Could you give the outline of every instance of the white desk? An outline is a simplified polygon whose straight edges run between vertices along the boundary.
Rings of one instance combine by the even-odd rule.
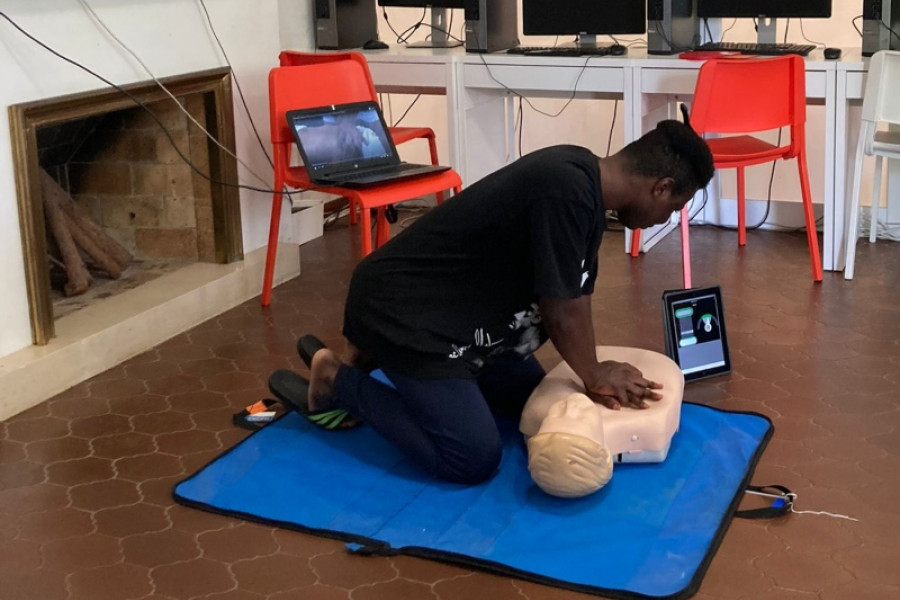
[[[460,140],[457,125],[458,106],[455,64],[466,52],[460,47],[445,49],[408,48],[393,46],[388,50],[370,51],[364,52],[369,65],[371,75],[378,91],[388,93],[423,94],[438,94],[447,96],[448,145],[450,153],[449,164],[462,175],[461,167],[467,145]],[[464,184],[468,180],[463,176]]]
[[[445,50],[401,49],[366,53],[378,90],[420,93],[446,93],[448,98],[447,116],[450,134],[451,163],[468,184],[516,159],[512,102],[516,95],[568,98],[619,98],[623,100],[625,143],[630,142],[654,127],[659,119],[675,117],[675,100],[688,99],[692,95],[700,62],[683,60],[673,56],[647,56],[642,50],[630,50],[628,55],[619,57],[584,57],[574,58],[466,53],[460,48]],[[848,51],[841,61],[827,61],[815,50],[807,59],[806,87],[808,102],[825,106],[824,174],[823,197],[813,199],[823,204],[823,266],[827,271],[843,267],[842,257],[848,149],[847,104],[861,97],[865,64]],[[644,238],[652,240],[644,249],[655,243],[652,229]],[[660,229],[666,231],[675,225],[671,223]]]

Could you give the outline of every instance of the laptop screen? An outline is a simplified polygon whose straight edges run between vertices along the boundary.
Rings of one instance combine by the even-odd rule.
[[[366,102],[292,111],[287,113],[289,124],[293,132],[305,165],[311,174],[339,173],[356,171],[361,169],[395,163],[399,161],[377,104],[373,102]]]

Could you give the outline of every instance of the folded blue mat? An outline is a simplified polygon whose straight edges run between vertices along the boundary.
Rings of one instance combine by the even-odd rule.
[[[665,462],[658,464],[616,464],[611,482],[595,494],[579,499],[560,499],[544,494],[529,478],[526,449],[514,423],[501,423],[505,441],[503,461],[495,478],[483,484],[469,487],[437,481],[424,475],[368,426],[334,433],[320,430],[293,412],[257,432],[175,487],[175,501],[194,507],[353,542],[351,549],[379,554],[406,554],[462,564],[555,586],[617,598],[685,598],[695,593],[745,490],[757,462],[772,433],[772,423],[762,415],[721,411],[700,405],[684,403],[680,426]]]

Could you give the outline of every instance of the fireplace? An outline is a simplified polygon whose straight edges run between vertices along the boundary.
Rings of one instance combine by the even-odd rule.
[[[123,269],[127,276],[122,285],[132,287],[157,271],[175,268],[180,264],[195,261],[230,263],[242,259],[240,208],[238,199],[230,73],[227,69],[216,69],[164,79],[162,83],[184,108],[183,112],[155,81],[124,87],[127,94],[117,90],[101,90],[10,106],[10,119],[29,308],[34,344],[44,345],[53,337],[55,312],[73,309],[59,300],[50,281],[55,259],[48,260],[48,251],[57,245],[47,233],[44,204],[48,182],[78,205],[79,214],[86,215],[135,260]],[[228,150],[219,147],[186,118],[186,111]],[[102,297],[112,292],[94,287],[94,295]]]

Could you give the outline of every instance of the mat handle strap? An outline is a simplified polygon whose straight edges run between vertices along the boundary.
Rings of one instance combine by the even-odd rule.
[[[770,485],[760,486],[748,485],[745,491],[747,493],[773,498],[772,504],[768,507],[736,511],[734,516],[738,518],[753,519],[767,519],[781,517],[791,512],[796,495],[786,487],[781,485]]]
[[[398,554],[387,542],[379,542],[375,540],[371,540],[364,543],[349,542],[345,544],[348,551],[352,554],[363,556],[394,556]]]

